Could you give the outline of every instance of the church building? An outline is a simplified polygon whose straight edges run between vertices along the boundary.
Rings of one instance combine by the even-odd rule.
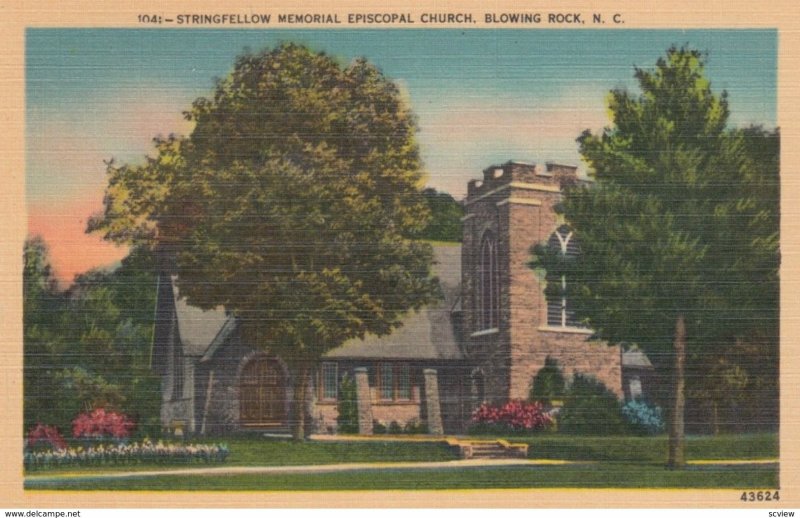
[[[470,181],[464,205],[463,243],[435,246],[434,274],[439,277],[444,297],[439,301],[407,316],[402,326],[387,336],[352,340],[330,352],[322,359],[312,381],[313,405],[308,411],[316,433],[337,433],[337,400],[344,375],[355,381],[360,434],[372,434],[377,426],[422,426],[433,434],[466,432],[472,411],[484,402],[497,403],[528,397],[533,378],[549,357],[557,360],[568,381],[576,371],[596,378],[621,398],[636,398],[646,391],[653,367],[642,353],[591,340],[592,332],[577,322],[566,297],[545,297],[543,276],[529,267],[532,245],[544,242],[565,255],[579,253],[579,241],[554,211],[564,185],[579,181],[575,167],[548,163],[544,167],[514,161],[484,169],[482,179]],[[182,301],[169,271],[160,272],[152,363],[162,380],[161,422],[164,428],[187,434],[222,434],[248,430],[287,432],[294,412],[290,374],[281,358],[242,342],[235,319],[223,310],[202,311]],[[565,286],[568,279],[547,279]]]

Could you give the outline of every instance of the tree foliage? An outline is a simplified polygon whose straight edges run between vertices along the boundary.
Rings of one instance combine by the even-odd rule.
[[[446,192],[440,192],[432,188],[427,188],[422,191],[422,196],[431,215],[428,225],[424,228],[419,237],[426,240],[453,242],[462,242],[462,219],[464,212],[462,205]]]
[[[191,304],[205,309],[223,306],[237,316],[247,342],[279,353],[295,372],[295,394],[306,394],[307,372],[323,353],[351,338],[391,332],[407,310],[421,307],[435,295],[437,284],[430,276],[432,248],[413,239],[427,225],[429,213],[419,194],[423,181],[414,117],[398,87],[365,59],[357,59],[345,67],[329,56],[295,44],[283,44],[275,48],[239,56],[229,76],[219,81],[211,97],[197,99],[185,115],[196,124],[189,138],[172,137],[156,140],[156,156],[137,166],[110,164],[104,214],[93,219],[88,227],[115,242],[156,244],[173,255],[180,293]]]
[[[337,433],[349,434],[358,433],[359,429],[357,399],[357,387],[355,381],[346,373],[341,380],[337,396]]]
[[[60,371],[61,361],[68,348],[61,329],[65,321],[63,313],[64,298],[57,288],[57,282],[53,274],[47,246],[42,237],[33,237],[25,240],[23,252],[23,372],[24,414],[25,428],[29,429],[38,422],[64,425],[70,421],[50,421],[42,418],[60,410],[57,400],[59,389],[56,376]]]
[[[593,435],[619,435],[627,432],[627,427],[621,415],[621,405],[616,395],[612,392],[601,382],[591,376],[575,373],[566,395],[564,404],[557,415],[559,432],[570,434]]]
[[[608,102],[613,125],[597,135],[587,130],[578,140],[581,154],[590,167],[594,184],[568,186],[560,209],[580,239],[581,255],[567,260],[542,245],[536,247],[534,265],[568,277],[568,296],[576,313],[595,330],[597,336],[611,343],[632,342],[643,348],[658,369],[673,373],[671,421],[671,465],[682,465],[682,357],[698,362],[722,352],[739,336],[761,331],[776,337],[778,310],[778,134],[760,129],[728,130],[729,109],[726,94],[714,95],[704,74],[705,56],[696,50],[672,48],[649,70],[636,68],[635,75],[642,93],[636,95],[624,90],[612,90]]]
[[[560,399],[564,396],[566,388],[566,381],[557,360],[549,356],[546,357],[544,366],[538,371],[533,380],[529,396],[529,400],[534,401],[544,401],[548,402]]]
[[[63,431],[69,429],[70,422],[78,413],[96,408],[123,409],[136,418],[143,432],[158,430],[158,381],[149,373],[149,361],[155,281],[151,256],[136,249],[115,272],[92,271],[77,277],[75,284],[65,291],[59,290],[49,263],[47,247],[42,238],[34,237],[26,241],[24,249],[24,417],[26,430],[38,422],[56,425]]]

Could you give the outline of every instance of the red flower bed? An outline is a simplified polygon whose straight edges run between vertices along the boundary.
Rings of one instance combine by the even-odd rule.
[[[30,449],[34,449],[38,446],[44,446],[54,450],[63,450],[67,448],[66,442],[56,427],[39,423],[28,431],[26,446]]]
[[[98,408],[90,413],[83,413],[78,415],[73,421],[72,435],[76,438],[98,438],[111,437],[115,439],[123,439],[128,438],[135,427],[135,423],[126,415],[114,412],[109,412],[102,408]]]
[[[484,403],[473,413],[472,418],[473,428],[477,431],[528,432],[548,429],[553,423],[551,416],[544,412],[543,406],[538,402],[528,402],[520,400],[511,400],[503,405],[495,406]]]

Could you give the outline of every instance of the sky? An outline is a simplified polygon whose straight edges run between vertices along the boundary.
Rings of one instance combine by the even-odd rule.
[[[462,199],[469,179],[480,177],[483,168],[511,160],[539,163],[549,161],[576,165],[584,171],[575,140],[585,128],[596,131],[609,124],[605,102],[609,90],[623,87],[635,93],[634,66],[650,69],[671,45],[686,45],[709,53],[706,72],[714,92],[728,91],[732,126],[756,125],[777,126],[777,32],[773,30],[510,30],[504,29],[338,30],[30,29],[26,32],[26,197],[29,235],[41,235],[49,245],[53,267],[64,284],[90,268],[115,264],[127,251],[84,232],[89,215],[101,211],[107,159],[123,163],[140,163],[152,150],[153,136],[190,133],[192,127],[181,116],[195,98],[212,94],[215,78],[225,77],[244,48],[259,50],[282,41],[299,42],[339,58],[344,65],[356,57],[364,56],[400,85],[419,121],[418,139],[429,185]]]

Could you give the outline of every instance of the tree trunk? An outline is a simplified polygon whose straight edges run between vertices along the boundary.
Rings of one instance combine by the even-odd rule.
[[[713,414],[712,413],[713,432],[714,436],[719,435],[720,431],[719,427],[718,410],[718,404],[715,400],[712,402]]]
[[[304,441],[306,437],[306,403],[308,390],[309,374],[310,370],[307,364],[304,362],[297,366],[295,370],[293,401],[293,406],[292,410],[294,418],[291,423],[291,431],[292,439],[296,441]]]
[[[674,349],[673,390],[673,404],[669,434],[669,453],[668,466],[672,469],[682,469],[685,465],[685,376],[684,372],[686,353],[686,333],[684,315],[679,314],[675,326]]]

